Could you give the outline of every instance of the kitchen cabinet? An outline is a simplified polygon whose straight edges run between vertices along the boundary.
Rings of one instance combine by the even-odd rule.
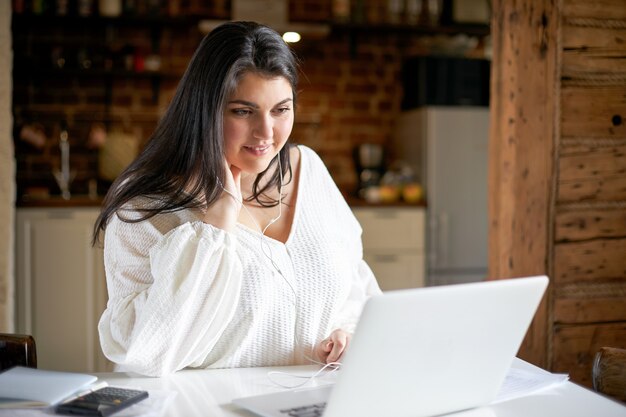
[[[425,282],[425,250],[424,245],[425,223],[425,207],[406,207],[394,206],[392,207],[354,207],[353,211],[363,230],[362,238],[364,251],[364,258],[374,273],[383,291],[424,286]]]
[[[17,332],[34,335],[37,347],[38,367],[45,369],[85,372],[106,371],[112,369],[101,352],[97,328],[97,323],[106,303],[105,277],[102,248],[90,246],[92,229],[100,209],[94,208],[18,208],[16,215],[16,246]]]

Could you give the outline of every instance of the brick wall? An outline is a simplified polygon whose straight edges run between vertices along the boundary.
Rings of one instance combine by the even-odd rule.
[[[390,138],[393,120],[400,108],[402,90],[400,85],[401,53],[393,37],[378,37],[374,35],[358,36],[356,50],[351,51],[349,34],[333,34],[327,39],[314,44],[297,45],[295,49],[302,59],[304,74],[300,87],[299,117],[300,122],[293,135],[294,140],[308,145],[317,150],[340,186],[347,188],[353,187],[356,181],[352,159],[352,149],[360,143],[376,143],[385,144]]]
[[[166,24],[156,31],[152,25],[123,24],[113,29],[105,25],[66,27],[39,21],[14,33],[15,40],[28,56],[27,66],[46,67],[51,65],[51,48],[65,42],[68,55],[66,66],[72,65],[80,48],[89,47],[93,54],[93,67],[106,65],[107,56],[98,55],[96,46],[119,52],[128,44],[148,55],[155,48],[161,57],[163,76],[158,78],[143,76],[82,76],[61,71],[43,76],[18,74],[15,78],[14,104],[18,169],[18,187],[21,193],[29,186],[44,185],[54,193],[59,193],[50,170],[58,168],[59,154],[58,146],[59,120],[68,120],[72,150],[71,164],[76,171],[73,193],[85,193],[88,179],[96,177],[98,169],[98,150],[89,147],[88,132],[94,123],[103,123],[108,130],[121,130],[146,140],[171,97],[177,82],[201,37],[195,25]],[[302,60],[303,75],[300,87],[300,100],[292,140],[310,146],[319,152],[340,187],[348,192],[355,188],[356,178],[351,155],[354,147],[367,142],[385,144],[389,142],[395,115],[399,112],[402,93],[400,78],[402,57],[420,50],[420,39],[417,35],[383,30],[351,32],[345,29],[336,29],[323,39],[304,40],[293,47]],[[331,18],[331,0],[291,1],[290,6],[291,21],[310,22],[328,22]],[[228,18],[228,2],[211,2],[209,7],[203,5],[210,2],[186,1],[184,13],[193,13],[216,19]],[[26,123],[37,123],[45,132],[47,139],[44,145],[37,149],[19,138],[19,128]],[[363,14],[364,19],[379,21],[385,4],[382,0],[372,0]],[[120,65],[118,57],[113,56],[108,65]],[[101,192],[107,184],[101,180]]]

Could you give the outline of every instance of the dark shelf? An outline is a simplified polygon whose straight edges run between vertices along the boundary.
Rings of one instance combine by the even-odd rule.
[[[332,22],[330,25],[333,34],[347,35],[350,45],[350,52],[351,56],[356,56],[357,52],[358,38],[365,36],[380,35],[403,35],[408,37],[415,36],[452,35],[463,34],[482,37],[490,34],[490,26],[485,24],[460,24],[438,25],[417,24],[403,23],[365,23],[343,22]]]
[[[73,15],[61,16],[56,15],[18,14],[12,14],[12,22],[14,29],[19,28],[23,28],[61,26],[65,28],[93,28],[99,26],[103,27],[110,26],[128,26],[132,27],[141,26],[152,27],[150,26],[187,28],[197,24],[200,20],[210,18],[210,16],[152,16],[148,15],[136,16],[131,16],[123,15],[116,17],[92,16],[77,16]]]
[[[428,35],[445,34],[452,35],[461,33],[470,35],[485,36],[490,33],[490,26],[481,24],[464,24],[442,25],[433,25],[400,23],[396,24],[388,23],[381,23],[377,24],[367,23],[351,23],[335,22],[330,24],[333,31],[338,33],[345,32],[356,34],[374,34],[378,33],[393,34],[405,34]]]
[[[183,76],[182,74],[173,72],[161,71],[143,71],[139,72],[123,70],[87,69],[83,70],[79,69],[63,69],[41,68],[33,68],[18,66],[14,67],[14,77],[18,78],[23,77],[83,77],[87,78],[92,77],[130,78],[141,79],[150,78],[177,79]]]
[[[129,16],[125,15],[117,17],[91,16],[85,17],[73,15],[63,16],[48,14],[13,14],[12,21],[15,44],[19,46],[15,51],[13,75],[15,79],[24,80],[28,83],[40,83],[49,79],[73,81],[82,80],[101,79],[106,92],[104,103],[105,109],[109,109],[115,79],[148,80],[152,83],[153,103],[157,102],[162,80],[179,80],[182,73],[164,70],[154,71],[136,71],[124,69],[124,61],[136,54],[133,44],[122,45],[119,40],[111,39],[121,35],[108,30],[121,28],[138,29],[147,29],[150,33],[151,46],[149,50],[144,49],[141,53],[145,59],[151,54],[159,55],[161,37],[164,29],[179,28],[185,30],[196,27],[201,16]],[[65,59],[65,66],[58,68],[53,64],[59,59]],[[81,63],[87,59],[91,64],[91,68],[82,68]],[[58,52],[59,58],[55,57]]]

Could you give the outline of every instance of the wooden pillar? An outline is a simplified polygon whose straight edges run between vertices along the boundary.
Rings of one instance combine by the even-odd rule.
[[[559,8],[557,0],[493,0],[492,29],[493,55],[491,82],[491,116],[489,158],[489,278],[498,279],[543,274],[550,275],[552,242],[552,212],[555,183],[555,143],[558,136],[558,82],[557,65]],[[550,287],[539,309],[519,353],[520,357],[542,367],[548,367]]]
[[[12,133],[13,127],[13,118],[11,110],[12,96],[12,60],[11,17],[11,1],[0,1],[0,221],[0,332],[10,333],[14,331],[14,310],[15,306],[14,297],[15,290],[14,263],[14,251],[15,183],[15,159]]]

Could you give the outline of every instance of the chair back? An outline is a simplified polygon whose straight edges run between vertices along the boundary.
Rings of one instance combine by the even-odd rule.
[[[602,347],[596,354],[593,366],[592,373],[593,388],[598,392],[614,398],[622,402],[626,402],[626,349],[607,347]]]
[[[34,338],[30,335],[8,334],[0,333],[0,371],[15,366],[23,366],[35,368],[37,367],[36,347]]]

